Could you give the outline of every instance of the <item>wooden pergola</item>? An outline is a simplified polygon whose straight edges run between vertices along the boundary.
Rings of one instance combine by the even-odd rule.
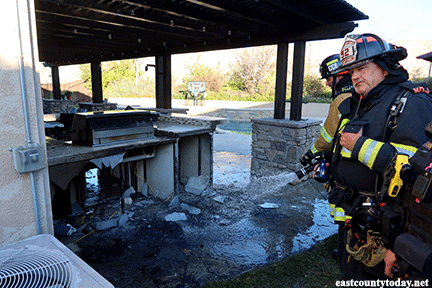
[[[357,25],[352,21],[368,19],[367,16],[343,0],[147,0],[35,0],[39,59],[52,67],[54,99],[60,99],[60,88],[58,67],[64,65],[91,63],[93,103],[103,103],[101,62],[106,61],[147,57],[155,57],[156,69],[156,108],[171,109],[171,55],[177,54],[266,45],[277,45],[277,59],[274,119],[285,119],[286,86],[288,59],[288,43],[294,43],[294,53],[290,120],[301,120],[302,93],[305,51],[305,43],[309,41],[340,38],[354,29]]]

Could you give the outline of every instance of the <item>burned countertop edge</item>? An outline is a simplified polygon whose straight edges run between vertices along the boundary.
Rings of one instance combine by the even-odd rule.
[[[121,143],[112,144],[95,147],[75,144],[68,144],[62,141],[48,137],[46,137],[47,153],[47,160],[48,166],[52,166],[75,162],[86,161],[93,159],[125,153],[129,149],[154,145],[160,145],[172,143],[175,143],[176,139],[167,137],[157,137],[149,139],[132,141]]]
[[[163,115],[159,115],[158,119],[155,123],[155,133],[158,135],[172,137],[182,137],[214,132],[217,125],[222,124],[228,122],[228,119],[224,118],[216,117],[200,116],[178,115],[165,115],[161,114]]]
[[[178,138],[187,136],[191,136],[201,134],[211,133],[214,132],[215,128],[208,127],[204,127],[188,125],[164,125],[160,127],[156,127],[155,132],[156,136],[159,136],[164,137],[162,136]]]

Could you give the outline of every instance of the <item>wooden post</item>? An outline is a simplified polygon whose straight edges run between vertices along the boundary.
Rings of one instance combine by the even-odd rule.
[[[103,103],[102,79],[102,77],[101,62],[92,62],[91,65],[91,70],[92,90],[92,97],[93,103]]]
[[[160,108],[171,109],[171,97],[172,99],[171,92],[171,54],[165,54],[156,56],[156,108]]]
[[[274,119],[285,119],[286,95],[287,70],[288,60],[288,43],[279,43],[277,51],[276,76],[275,96],[274,111]]]
[[[52,66],[51,69],[52,78],[53,92],[53,99],[60,100],[61,98],[61,91],[60,82],[59,71],[59,67],[57,66]]]
[[[301,120],[302,110],[302,100],[303,84],[304,72],[305,50],[305,41],[297,41],[294,45],[293,75],[292,82],[291,107],[290,105],[290,120],[293,120],[297,121]]]

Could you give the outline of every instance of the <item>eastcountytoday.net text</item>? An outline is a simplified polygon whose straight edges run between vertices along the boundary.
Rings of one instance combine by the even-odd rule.
[[[336,281],[336,287],[378,287],[382,288],[387,287],[429,287],[429,280],[403,280],[399,279],[395,280],[390,280],[346,280]]]

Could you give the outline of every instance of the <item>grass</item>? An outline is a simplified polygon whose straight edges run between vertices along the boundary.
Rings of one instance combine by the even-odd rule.
[[[210,283],[201,287],[206,288],[276,288],[299,287],[334,287],[336,281],[340,280],[340,273],[337,260],[332,256],[332,252],[337,248],[337,235],[333,235],[310,249],[286,258],[278,262],[266,265],[240,275],[234,278]]]

